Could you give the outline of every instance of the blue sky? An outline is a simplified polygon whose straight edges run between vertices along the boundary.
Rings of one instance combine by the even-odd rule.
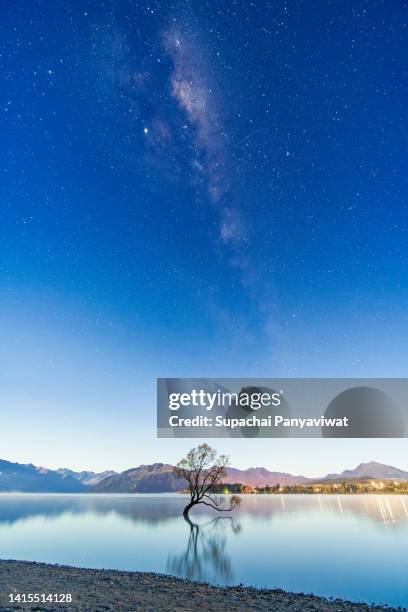
[[[358,2],[274,3],[175,2],[68,2],[3,3],[1,8],[0,209],[2,236],[0,247],[0,407],[4,416],[2,457],[45,465],[120,470],[136,464],[174,460],[195,442],[155,440],[155,377],[160,376],[405,376],[407,363],[407,258],[406,89],[407,13],[406,3]],[[313,441],[263,441],[225,441],[219,449],[231,453],[235,466],[260,465],[283,470],[320,474],[373,458],[408,468],[404,441],[329,441]]]

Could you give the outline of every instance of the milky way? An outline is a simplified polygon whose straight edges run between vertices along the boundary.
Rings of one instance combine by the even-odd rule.
[[[187,35],[183,35],[176,27],[165,33],[165,47],[173,61],[174,69],[170,78],[172,95],[176,98],[181,108],[185,113],[189,122],[195,131],[194,139],[197,157],[192,161],[192,167],[205,176],[209,197],[212,202],[218,205],[220,218],[219,237],[225,243],[231,242],[236,244],[246,236],[239,210],[228,202],[228,195],[230,188],[230,174],[231,170],[228,166],[228,154],[225,131],[216,99],[215,87],[211,83],[207,75],[207,70],[199,49],[189,40]]]
[[[351,5],[319,2],[311,7],[301,2],[205,3],[92,3],[85,9],[72,0],[62,9],[51,1],[37,13],[29,1],[27,15],[19,15],[10,3],[2,9],[4,41],[0,62],[6,94],[1,109],[3,148],[2,167],[6,235],[3,258],[8,277],[53,290],[76,284],[84,301],[131,318],[136,329],[154,313],[163,338],[200,316],[206,334],[216,336],[218,349],[238,342],[249,349],[238,352],[245,361],[256,346],[255,355],[297,373],[302,364],[309,368],[311,335],[319,334],[314,360],[324,368],[342,358],[342,367],[363,368],[372,340],[367,328],[377,328],[373,312],[387,322],[377,331],[399,356],[396,338],[405,332],[406,226],[405,168],[407,87],[403,58],[407,52],[405,3],[357,2]],[[341,327],[342,354],[336,332]]]

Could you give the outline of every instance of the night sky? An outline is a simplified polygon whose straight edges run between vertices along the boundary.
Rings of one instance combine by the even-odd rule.
[[[138,463],[175,460],[192,442],[155,440],[155,377],[160,376],[407,376],[408,312],[407,240],[408,236],[407,111],[408,3],[400,1],[147,2],[5,1],[0,6],[0,224],[0,397],[4,458],[55,466],[124,469]],[[309,459],[295,462],[301,441],[277,441],[278,459],[263,441],[223,441],[235,464],[245,465],[240,445],[246,444],[256,465],[320,473],[324,441],[301,442]],[[357,460],[385,460],[403,463],[405,441],[355,443],[331,440],[333,452],[325,472]]]

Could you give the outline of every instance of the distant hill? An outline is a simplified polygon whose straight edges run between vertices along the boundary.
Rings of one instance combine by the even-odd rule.
[[[337,480],[342,481],[346,480],[370,478],[377,479],[397,479],[408,480],[408,472],[375,462],[358,465],[354,470],[346,470],[339,474],[331,474],[319,479],[313,479],[298,475],[294,475],[283,472],[274,472],[262,467],[249,468],[245,470],[234,468],[227,468],[227,475],[222,481],[227,484],[238,483],[251,486],[297,485],[312,482],[330,480]],[[157,463],[152,465],[143,465],[109,477],[102,480],[90,488],[93,492],[120,493],[130,492],[149,493],[171,492],[183,490],[186,485],[184,480],[175,478],[172,472],[173,468],[170,464]]]
[[[227,468],[227,475],[222,481],[226,483],[238,483],[251,486],[273,486],[277,484],[286,485],[293,485],[306,483],[309,479],[303,476],[299,475],[298,476],[283,472],[274,472],[262,467],[256,467],[244,470],[240,470],[235,468]]]
[[[116,493],[149,493],[172,492],[179,491],[185,488],[187,482],[183,479],[177,478],[173,475],[173,466],[168,464],[157,463],[150,465],[142,465],[138,467],[127,470],[119,474],[109,476],[91,487],[93,492]]]
[[[173,476],[173,465],[159,463],[151,465],[143,465],[104,479],[91,488],[93,492],[110,492],[114,493],[129,492],[152,493],[180,491],[186,487],[186,481]],[[255,486],[260,486],[280,484],[301,484],[309,480],[302,476],[294,476],[290,474],[269,471],[265,468],[250,468],[246,470],[241,470],[234,468],[227,468],[227,474],[222,482],[229,483],[238,483]]]
[[[328,474],[325,478],[326,480],[341,479],[357,479],[362,478],[403,480],[408,480],[408,472],[397,468],[372,461],[367,463],[362,463],[352,470],[346,470],[338,474]]]
[[[87,491],[87,487],[84,484],[68,475],[61,475],[54,471],[41,467],[37,467],[31,464],[21,464],[0,460],[0,492],[53,493],[79,493]]]
[[[78,472],[65,468],[59,468],[55,472],[63,476],[69,476],[81,482],[85,485],[89,485],[90,486],[98,484],[102,480],[109,477],[118,475],[118,473],[114,471],[108,470],[99,473],[91,471],[82,471]]]

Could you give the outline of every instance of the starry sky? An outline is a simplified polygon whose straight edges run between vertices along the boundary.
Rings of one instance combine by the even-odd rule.
[[[2,412],[2,458],[57,467],[121,469],[158,460],[175,462],[193,441],[156,440],[155,378],[159,376],[277,377],[306,376],[406,376],[407,366],[408,319],[407,296],[408,186],[406,164],[408,91],[407,87],[408,3],[401,1],[179,1],[27,0],[20,4],[6,0],[0,6],[0,232],[0,408]],[[278,440],[224,440],[222,448],[239,468],[251,465],[315,474],[353,466],[355,462],[376,459],[408,468],[404,441]]]

